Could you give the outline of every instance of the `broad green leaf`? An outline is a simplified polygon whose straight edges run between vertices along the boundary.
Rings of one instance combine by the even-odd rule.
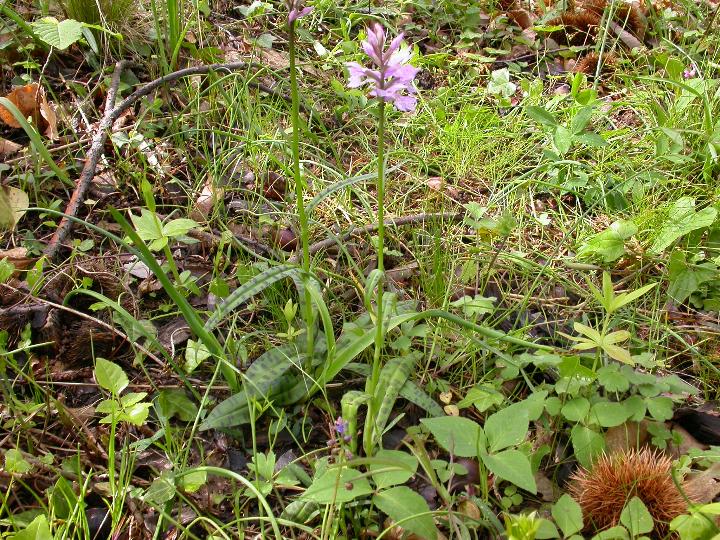
[[[544,390],[540,391],[536,391],[527,398],[505,408],[513,414],[519,413],[522,414],[526,413],[529,421],[536,421],[543,413],[545,406],[546,399],[549,391]]]
[[[194,493],[207,482],[207,472],[203,470],[198,471],[194,470],[180,476],[177,482],[178,486],[184,491],[188,493]]]
[[[152,404],[150,403],[137,403],[124,409],[120,419],[128,422],[133,425],[139,426],[144,424],[149,414],[149,409]]]
[[[626,422],[628,418],[632,415],[633,411],[625,407],[623,403],[604,401],[594,404],[590,412],[590,419],[596,422],[602,427],[611,427],[618,426]]]
[[[128,386],[129,382],[128,377],[120,366],[110,361],[101,358],[97,358],[94,372],[96,381],[102,388],[110,392],[114,395],[118,395]]]
[[[527,409],[508,408],[501,409],[487,418],[483,427],[488,443],[488,448],[489,452],[496,452],[504,449],[508,447],[517,445],[524,441],[529,427],[529,418]]]
[[[36,517],[26,528],[19,532],[11,535],[8,538],[12,540],[53,540],[53,536],[50,529],[46,516],[44,514]]]
[[[674,531],[679,534],[679,538],[683,540],[713,540],[717,538],[717,527],[712,520],[700,513],[693,513],[691,514],[685,514],[678,516],[671,521],[670,526],[670,530]]]
[[[596,330],[586,325],[576,322],[573,325],[573,327],[576,332],[585,336],[596,344],[600,345],[603,341],[600,333]]]
[[[345,468],[334,468],[326,471],[319,477],[314,480],[312,484],[300,497],[301,500],[311,501],[321,504],[331,504],[348,502],[358,497],[367,495],[374,492],[364,475],[355,469]]]
[[[620,526],[616,526],[605,530],[599,533],[592,537],[592,540],[629,540],[629,535],[627,531],[624,527]]]
[[[635,495],[626,505],[621,514],[620,521],[628,530],[632,537],[637,537],[642,534],[648,533],[652,531],[654,527],[654,520],[641,499]]]
[[[502,404],[504,400],[504,395],[491,385],[485,384],[481,384],[470,389],[465,396],[457,405],[460,409],[466,408],[473,405],[477,408],[479,412],[483,412],[495,406]]]
[[[212,356],[212,355],[206,346],[201,342],[189,339],[186,347],[184,369],[188,374],[193,372],[199,365]]]
[[[629,420],[636,422],[642,421],[645,417],[646,410],[646,406],[645,402],[641,397],[637,395],[633,395],[623,401],[623,404],[630,414]]]
[[[417,458],[411,454],[402,451],[381,449],[369,460],[369,470],[375,484],[378,489],[382,489],[387,487],[404,483],[414,475],[418,466]]]
[[[605,344],[602,348],[605,353],[613,359],[628,365],[634,365],[634,361],[631,354],[628,350],[616,345],[609,344]]]
[[[606,263],[612,262],[623,256],[625,252],[625,241],[637,233],[637,227],[632,221],[619,220],[611,224],[608,228],[585,241],[578,251],[578,258],[584,258],[596,256]]]
[[[477,457],[479,449],[484,448],[485,444],[485,437],[479,425],[471,420],[463,417],[457,417],[447,416],[434,418],[422,419],[421,423],[430,430],[439,445],[452,454],[456,456],[465,457]]]
[[[645,400],[648,412],[655,420],[662,421],[669,421],[673,416],[673,403],[671,398],[663,396],[656,397],[648,398]]]
[[[650,249],[651,253],[657,255],[678,239],[692,231],[712,225],[716,218],[717,214],[717,210],[712,207],[707,207],[699,211],[695,212],[695,199],[691,197],[682,197],[675,203],[669,211],[667,218],[653,244]]]
[[[32,27],[40,39],[49,45],[60,50],[64,50],[82,38],[82,23],[72,19],[66,19],[62,21],[58,21],[55,17],[45,17],[37,21],[32,23]]]
[[[437,539],[439,531],[435,525],[426,500],[418,493],[405,486],[398,486],[378,493],[372,499],[373,503],[396,523],[400,522],[400,527],[424,539]]]
[[[176,416],[180,420],[184,422],[190,422],[194,420],[198,411],[197,405],[189,398],[183,389],[177,388],[165,388],[160,391],[158,396],[154,403],[154,408],[159,417],[163,419],[168,420]]]
[[[526,114],[532,119],[541,124],[550,127],[555,127],[558,123],[555,117],[548,111],[544,108],[539,106],[526,106],[525,109]]]
[[[571,123],[571,129],[574,134],[579,134],[585,130],[591,119],[594,111],[594,105],[589,105],[581,108],[573,117]]]
[[[150,486],[144,494],[143,500],[157,507],[161,507],[166,503],[174,498],[176,493],[175,480],[173,475],[170,471],[165,471],[155,478]]]
[[[400,390],[407,380],[415,364],[416,356],[411,354],[401,357],[391,358],[382,368],[377,387],[377,394],[374,399],[374,410],[377,411],[374,419],[376,435],[380,435],[384,430],[393,408]]]
[[[587,427],[577,424],[571,429],[571,440],[576,458],[581,465],[586,468],[590,468],[594,458],[602,452],[605,448],[605,441],[603,436]]]
[[[573,137],[572,133],[565,127],[561,125],[558,125],[555,130],[553,136],[553,142],[558,152],[561,156],[567,153],[572,145]]]
[[[685,252],[676,249],[671,255],[668,262],[668,277],[669,283],[668,292],[668,296],[676,302],[681,303],[685,301],[691,294],[699,290],[700,286],[716,277],[718,273],[716,266],[712,263],[704,263],[695,265],[687,262]]]
[[[582,510],[579,504],[568,494],[563,494],[553,506],[551,512],[556,524],[560,527],[565,537],[569,537],[583,529],[583,519]]]
[[[4,459],[4,469],[7,473],[22,474],[29,472],[32,468],[32,466],[29,462],[25,460],[21,452],[17,449],[11,448],[5,452]]]
[[[160,239],[164,237],[162,228],[162,224],[157,216],[152,212],[145,208],[141,208],[139,217],[131,213],[130,217],[134,227],[139,237],[146,242],[151,242]]]
[[[585,397],[578,397],[573,399],[572,399],[565,403],[561,410],[562,415],[568,420],[572,422],[578,422],[583,421],[590,409],[590,403]]]
[[[481,457],[483,462],[488,469],[499,478],[506,480],[531,493],[535,494],[537,489],[535,480],[528,457],[520,451],[513,449],[509,449],[492,455],[482,452]]]
[[[223,303],[219,305],[215,312],[208,320],[203,327],[208,331],[213,329],[232,311],[251,298],[273,284],[294,274],[299,274],[300,270],[294,265],[283,265],[273,266],[252,278],[228,296]]]
[[[163,224],[162,229],[163,235],[172,238],[186,235],[191,230],[200,226],[197,222],[191,219],[183,218],[175,219]]]
[[[597,371],[598,381],[608,392],[626,392],[630,387],[630,382],[626,376],[618,370],[618,364],[609,364],[611,365],[601,367]]]

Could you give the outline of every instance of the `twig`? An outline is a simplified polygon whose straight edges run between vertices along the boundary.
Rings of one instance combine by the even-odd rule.
[[[454,221],[461,221],[465,216],[465,212],[447,212],[443,213],[425,213],[389,219],[384,221],[385,226],[389,228],[413,224],[419,224],[431,221],[439,220]],[[355,227],[337,236],[333,236],[313,244],[308,248],[311,255],[333,246],[354,235],[363,233],[367,234],[375,231],[379,228],[379,223],[375,223],[361,227]],[[289,258],[288,262],[293,263],[298,262],[298,256],[296,254]]]
[[[121,74],[127,62],[122,60],[116,64],[106,101],[105,113],[95,134],[82,171],[75,190],[66,208],[65,214],[74,217],[83,201],[88,188],[93,177],[107,136],[107,131],[120,116],[140,99],[148,95],[158,87],[184,77],[196,75],[206,74],[212,71],[236,71],[252,65],[245,62],[238,62],[191,67],[174,72],[154,80],[135,91],[118,105],[114,105]],[[73,221],[63,217],[45,250],[45,255],[51,258],[55,257],[59,248],[71,230]],[[262,90],[276,95],[271,89],[259,84],[255,85]]]
[[[87,191],[93,177],[107,137],[107,131],[114,121],[113,116],[115,101],[122,71],[127,63],[126,61],[120,61],[116,63],[111,82],[106,99],[104,115],[93,138],[90,150],[87,155],[86,160],[75,190],[66,208],[65,213],[70,216],[75,216],[79,207],[84,200]],[[72,226],[72,221],[64,216],[44,251],[47,256],[52,259],[57,253],[59,247],[64,241]]]

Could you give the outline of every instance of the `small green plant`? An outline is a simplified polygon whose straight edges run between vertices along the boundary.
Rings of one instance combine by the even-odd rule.
[[[634,361],[629,351],[617,344],[627,341],[630,337],[630,332],[623,330],[611,331],[613,316],[616,311],[645,294],[655,287],[655,283],[646,285],[634,291],[617,295],[615,294],[609,272],[603,272],[602,291],[588,282],[588,285],[595,300],[603,307],[604,317],[599,331],[581,323],[574,323],[574,329],[582,336],[570,336],[566,334],[561,334],[577,343],[573,346],[577,350],[583,350],[598,349],[603,352],[609,357],[615,360],[632,365]]]

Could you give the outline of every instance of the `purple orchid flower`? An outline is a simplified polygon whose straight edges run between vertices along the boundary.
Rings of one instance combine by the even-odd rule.
[[[415,87],[412,81],[420,70],[409,63],[412,53],[408,47],[400,47],[403,37],[402,33],[392,40],[385,51],[386,35],[384,28],[379,23],[375,23],[367,29],[367,39],[362,42],[362,47],[376,69],[366,68],[356,62],[350,62],[346,64],[350,76],[348,84],[348,88],[356,88],[369,83],[372,88],[369,95],[393,104],[399,111],[414,111],[416,106]]]
[[[285,0],[286,5],[289,11],[288,18],[288,22],[291,24],[300,18],[310,13],[313,9],[313,7],[302,7],[302,0]]]
[[[335,430],[338,435],[343,436],[348,435],[349,425],[348,420],[344,420],[341,416],[335,420],[334,425]]]
[[[683,78],[688,79],[696,77],[697,73],[696,69],[694,65],[690,65],[689,67],[685,69],[683,73]]]

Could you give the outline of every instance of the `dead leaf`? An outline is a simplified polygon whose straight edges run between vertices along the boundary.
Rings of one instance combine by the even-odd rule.
[[[30,269],[36,262],[38,258],[27,257],[28,249],[23,247],[17,247],[4,251],[0,250],[0,261],[6,260],[12,264],[17,272],[12,275],[15,275],[20,271]]]
[[[25,118],[32,117],[34,122],[37,124],[39,117],[40,95],[40,86],[36,83],[32,83],[15,89],[5,96],[5,97],[16,106]],[[6,108],[0,105],[0,119],[9,126],[15,128],[20,128],[21,126],[12,113]]]
[[[0,137],[0,156],[9,156],[19,151],[22,147],[21,145]]]
[[[54,106],[47,101],[45,91],[36,83],[31,83],[15,89],[5,96],[10,101],[16,106],[25,118],[31,118],[33,123],[37,126],[38,130],[51,140],[56,140],[59,136],[57,126],[57,117]],[[0,119],[9,126],[15,128],[21,128],[20,124],[14,116],[7,108],[0,106]]]
[[[610,453],[623,451],[632,448],[637,448],[641,446],[646,442],[648,437],[647,422],[643,420],[641,423],[634,422],[630,422],[617,426],[609,428],[605,435],[606,444],[607,448]]]
[[[209,177],[197,199],[193,208],[190,213],[191,219],[202,222],[207,220],[216,202],[224,196],[224,190],[221,188],[216,188],[212,179]]]
[[[720,493],[720,463],[715,463],[706,470],[698,474],[690,476],[686,479],[685,485],[687,489],[689,497],[696,503],[711,503]]]
[[[43,133],[47,138],[54,141],[58,139],[59,135],[57,125],[57,117],[54,105],[53,105],[47,101],[43,91],[40,95],[41,99],[39,107],[41,115],[45,122],[46,126]]]
[[[29,197],[25,192],[19,189],[3,185],[0,189],[0,229],[12,229],[24,215],[29,205]]]
[[[681,456],[686,455],[692,449],[706,450],[709,447],[697,440],[693,435],[681,426],[677,424],[674,424],[669,426],[673,434],[679,435],[681,441],[678,446],[674,442],[670,442],[668,446],[668,452],[678,458]]]
[[[530,12],[524,9],[514,9],[507,12],[508,16],[523,30],[534,27],[533,26],[536,16]]]
[[[534,474],[537,488],[537,492],[541,495],[543,501],[552,502],[556,500],[555,493],[555,485],[546,475],[543,471],[539,471]]]

